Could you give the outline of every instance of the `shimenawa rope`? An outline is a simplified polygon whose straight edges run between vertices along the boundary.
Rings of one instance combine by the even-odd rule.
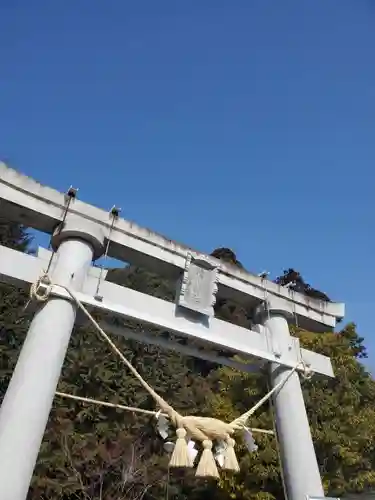
[[[68,287],[60,285],[54,285],[64,289],[69,295],[77,306],[89,319],[96,329],[144,388],[153,398],[163,413],[167,414],[170,420],[176,429],[177,440],[170,461],[170,467],[193,467],[194,464],[188,449],[187,441],[191,438],[202,443],[203,449],[196,471],[196,476],[220,478],[212,450],[214,440],[225,443],[223,470],[239,471],[239,466],[234,449],[235,443],[233,436],[235,432],[246,430],[246,424],[251,415],[288,381],[290,376],[298,369],[300,365],[295,366],[282,381],[278,384],[251,409],[230,423],[227,423],[215,418],[194,416],[183,416],[164,400],[143,378],[104,331],[86,308]],[[43,302],[47,302],[54,286],[46,272],[30,287],[30,298]]]
[[[163,414],[160,410],[158,411],[147,410],[142,408],[127,406],[117,403],[112,403],[107,401],[97,400],[96,399],[79,396],[73,394],[57,391],[56,390],[55,395],[64,398],[75,400],[83,403],[94,404],[101,406],[118,409],[131,412],[140,413],[153,416],[157,419],[161,416],[168,417],[168,414]],[[261,433],[270,435],[274,435],[274,431],[252,427],[248,429],[253,433]]]

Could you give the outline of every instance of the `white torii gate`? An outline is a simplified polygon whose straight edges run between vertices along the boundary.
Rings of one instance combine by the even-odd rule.
[[[248,361],[243,363],[196,348],[165,342],[153,334],[140,333],[105,323],[106,332],[161,345],[245,371],[253,371],[256,365],[269,363],[271,384],[273,388],[300,362],[316,373],[334,377],[330,358],[299,347],[299,340],[290,335],[288,321],[296,315],[300,326],[311,331],[324,331],[334,328],[336,321],[344,316],[344,305],[312,299],[269,281],[237,269],[210,256],[203,255],[118,217],[115,210],[107,212],[77,200],[73,189],[64,195],[35,181],[0,163],[0,213],[9,219],[52,235],[54,254],[40,248],[36,257],[0,246],[0,281],[21,285],[34,284],[50,263],[49,273],[54,283],[49,301],[35,313],[0,411],[0,500],[25,500],[52,404],[69,341],[76,319],[77,308],[66,291],[58,285],[69,287],[85,307],[98,309],[112,316],[132,318],[140,322],[160,327],[185,337],[195,339],[203,345],[236,353]],[[288,500],[302,500],[308,497],[325,497],[309,426],[298,373],[294,372],[274,399],[277,432]],[[108,256],[146,268],[180,282],[175,304],[102,280],[98,291],[99,269],[91,266],[92,262],[103,255],[106,247]],[[255,311],[258,323],[250,330],[216,319],[212,310],[216,296],[231,298]]]

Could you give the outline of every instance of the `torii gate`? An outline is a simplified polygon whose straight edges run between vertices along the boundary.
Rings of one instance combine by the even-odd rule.
[[[36,257],[0,246],[0,281],[21,285],[35,283],[47,266],[55,284],[69,287],[86,307],[94,308],[115,316],[131,318],[143,323],[158,326],[182,336],[195,339],[204,346],[238,353],[248,361],[243,363],[195,348],[166,342],[151,334],[141,334],[105,323],[107,332],[158,344],[245,371],[252,371],[260,365],[269,364],[271,386],[275,387],[290,370],[301,362],[315,373],[334,378],[330,358],[299,347],[299,339],[290,336],[288,321],[296,315],[300,326],[311,331],[324,331],[334,328],[336,321],[344,316],[344,304],[315,300],[259,277],[237,269],[210,256],[203,255],[118,217],[114,208],[109,213],[77,200],[74,188],[64,195],[35,181],[0,163],[0,213],[11,220],[52,235],[53,254],[40,248]],[[76,319],[77,308],[68,293],[58,286],[52,286],[52,298],[35,313],[0,411],[0,500],[25,500],[52,404],[69,341]],[[288,500],[325,497],[309,426],[298,373],[294,372],[274,399],[277,432]],[[160,275],[176,279],[179,285],[175,304],[102,280],[98,291],[99,270],[90,264],[105,253],[111,257],[156,271]],[[216,296],[234,299],[255,311],[258,323],[250,330],[216,319],[213,310]]]

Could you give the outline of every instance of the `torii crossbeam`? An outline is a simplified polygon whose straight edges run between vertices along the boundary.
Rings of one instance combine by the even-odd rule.
[[[299,347],[299,340],[290,336],[288,321],[296,315],[301,326],[312,331],[330,330],[344,315],[344,305],[311,299],[269,281],[224,264],[216,259],[194,251],[118,217],[114,211],[106,212],[78,200],[73,189],[68,196],[44,186],[0,163],[0,212],[10,220],[51,234],[55,254],[41,248],[35,257],[0,246],[0,281],[21,285],[34,283],[48,266],[54,285],[51,292],[52,298],[35,314],[0,411],[0,484],[2,500],[25,500],[57,385],[72,330],[76,320],[76,306],[61,285],[69,287],[86,307],[103,311],[110,317],[132,318],[143,324],[156,326],[196,341],[213,352],[175,343],[167,343],[153,334],[113,326],[109,320],[105,326],[106,331],[167,347],[246,371],[252,371],[260,365],[269,364],[271,385],[276,386],[285,374],[299,363],[316,373],[334,377],[330,358]],[[301,500],[307,496],[323,498],[324,494],[311,436],[298,375],[294,372],[275,399],[276,425],[289,500]],[[169,302],[102,280],[98,291],[99,269],[92,266],[92,261],[102,256],[106,247],[109,256],[147,268],[174,279],[178,283],[176,303]],[[256,312],[257,322],[250,331],[215,318],[213,308],[216,296],[233,298]],[[244,363],[215,354],[215,349],[224,349],[245,358]]]

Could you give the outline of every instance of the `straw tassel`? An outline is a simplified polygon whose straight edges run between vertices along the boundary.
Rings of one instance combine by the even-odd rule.
[[[189,451],[186,439],[186,430],[183,428],[178,428],[176,432],[177,436],[177,440],[170,461],[169,466],[179,468],[189,467],[193,467],[193,461],[189,452]]]
[[[199,462],[196,472],[196,476],[201,477],[208,477],[219,478],[219,474],[212,451],[212,440],[204,440],[202,444],[204,449]]]
[[[235,450],[235,443],[234,439],[230,438],[229,437],[226,441],[226,447],[224,451],[224,463],[222,468],[225,470],[229,470],[234,471],[239,473],[240,469],[236,455]]]

